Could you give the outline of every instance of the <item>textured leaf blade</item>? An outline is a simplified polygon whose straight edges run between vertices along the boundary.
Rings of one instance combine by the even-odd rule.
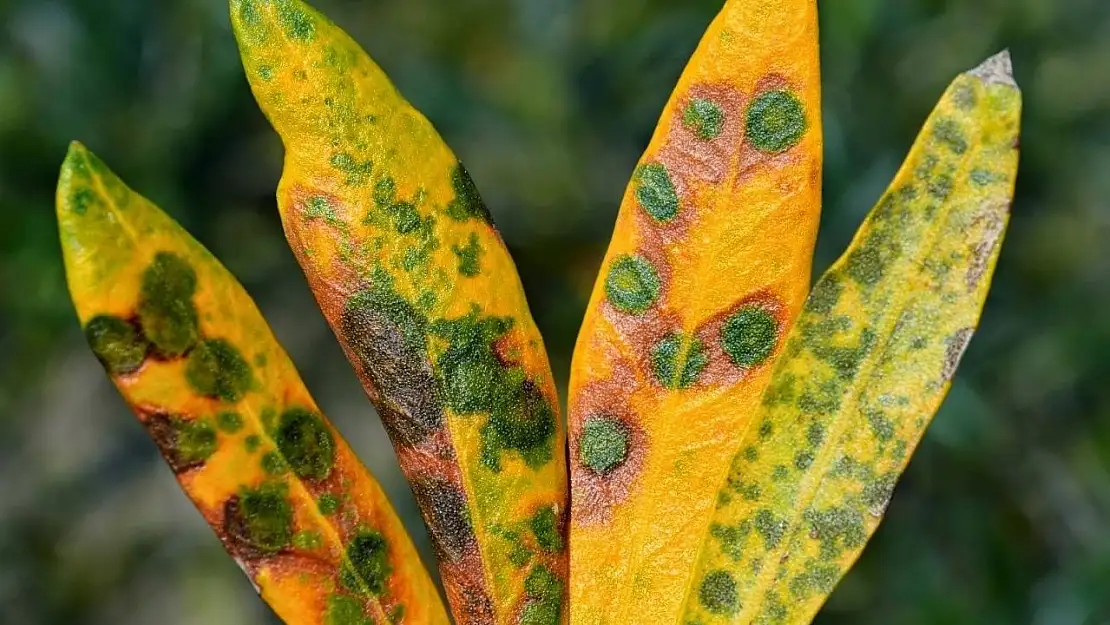
[[[731,0],[711,24],[678,83],[624,198],[614,233],[579,336],[572,368],[569,404],[570,457],[572,482],[571,567],[572,620],[577,623],[677,622],[694,564],[693,559],[742,428],[755,410],[786,331],[805,299],[819,214],[822,145],[816,3],[811,0]]]
[[[62,168],[57,195],[59,225],[70,292],[91,347],[175,473],[178,482],[265,599],[285,622],[293,624],[394,622],[447,623],[447,615],[436,590],[411,541],[381,489],[313,401],[292,364],[243,288],[214,257],[158,208],[125,186],[98,158],[79,144],[73,144]]]
[[[542,340],[531,317],[515,267],[471,178],[428,121],[407,103],[359,45],[323,15],[298,0],[232,0],[232,21],[254,96],[286,146],[285,166],[277,198],[288,240],[327,319],[342,344],[391,435],[402,468],[413,487],[438,550],[444,583],[457,620],[464,623],[556,623],[565,618],[565,526],[567,481],[557,397]]]
[[[751,423],[733,463],[700,554],[697,580],[686,600],[685,621],[704,623],[809,623],[842,575],[854,562],[881,519],[895,483],[947,391],[955,369],[978,322],[1007,223],[1017,169],[1021,97],[1011,75],[1008,55],[1002,54],[956,79],[943,96],[882,200],[870,214],[846,252],[816,284],[777,364],[757,418]]]

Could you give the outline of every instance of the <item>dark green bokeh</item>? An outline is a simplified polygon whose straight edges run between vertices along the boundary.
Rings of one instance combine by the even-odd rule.
[[[65,290],[52,203],[57,171],[70,139],[85,141],[133,186],[161,204],[216,253],[246,284],[299,364],[321,404],[384,484],[431,560],[415,506],[355,379],[327,330],[282,237],[273,200],[282,148],[252,101],[239,66],[223,0],[0,0],[0,464],[0,621],[16,623],[267,623],[273,619],[180,491],[152,445],[125,409],[85,344]],[[836,257],[897,167],[922,120],[952,76],[1005,46],[1011,47],[1026,99],[1023,162],[1013,222],[983,323],[946,403],[893,497],[887,520],[817,621],[826,624],[1094,624],[1110,622],[1110,317],[1110,264],[1104,251],[1110,224],[1110,4],[1096,0],[825,0],[822,18],[826,145],[825,208],[816,268],[822,269]],[[560,382],[565,384],[571,348],[626,183],[674,81],[721,0],[318,0],[318,4],[364,42],[406,95],[429,116],[462,158],[515,255]]]

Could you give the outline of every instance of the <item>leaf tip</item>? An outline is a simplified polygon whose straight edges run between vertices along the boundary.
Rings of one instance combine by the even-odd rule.
[[[1017,83],[1013,75],[1013,68],[1011,55],[1009,49],[1005,49],[986,60],[978,66],[970,71],[969,74],[980,79],[985,83],[1009,86],[1017,88]]]

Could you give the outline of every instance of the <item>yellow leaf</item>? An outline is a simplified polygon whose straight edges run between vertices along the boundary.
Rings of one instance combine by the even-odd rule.
[[[569,404],[571,483],[571,620],[580,624],[677,623],[696,551],[741,432],[756,410],[782,339],[808,293],[812,252],[819,218],[822,143],[817,20],[815,0],[729,0],[709,28],[680,79],[624,197],[614,233],[580,333],[572,367]]]
[[[895,179],[843,255],[814,287],[777,363],[757,417],[746,427],[700,551],[696,577],[687,594],[682,622],[808,624],[842,575],[854,562],[881,519],[895,483],[948,389],[957,365],[978,322],[1007,222],[1017,168],[1021,95],[1011,76],[1009,56],[1005,52],[955,80],[934,110]]]
[[[542,339],[532,319],[514,265],[469,174],[426,119],[403,99],[382,71],[350,37],[319,12],[298,0],[231,0],[232,22],[253,94],[286,146],[285,167],[278,191],[278,203],[287,238],[322,309],[390,433],[402,467],[417,496],[438,551],[448,597],[458,622],[555,624],[565,619],[566,546],[564,536],[567,482],[558,401]]]
[[[314,403],[294,367],[243,288],[215,258],[158,208],[126,186],[94,155],[75,142],[62,167],[57,194],[57,210],[69,288],[89,344],[173,470],[178,482],[268,603],[285,622],[296,625],[400,622],[448,623],[446,613],[410,539],[379,486]]]

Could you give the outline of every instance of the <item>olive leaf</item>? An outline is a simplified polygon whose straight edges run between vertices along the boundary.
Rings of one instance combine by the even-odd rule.
[[[389,432],[403,470],[414,491],[439,554],[444,583],[456,619],[462,623],[559,623],[565,616],[567,478],[564,455],[566,441],[544,344],[532,319],[513,262],[470,175],[426,119],[401,97],[384,73],[344,31],[300,0],[231,0],[231,18],[254,97],[286,146],[285,166],[278,191],[278,204],[287,238],[323,311]]]
[[[806,298],[820,209],[822,152],[820,86],[816,3],[811,0],[768,1],[730,0],[710,26],[681,77],[626,191],[614,232],[581,329],[573,361],[569,397],[571,492],[571,610],[574,623],[601,623],[678,622],[692,563],[742,431],[754,415],[785,335]]]
[[[881,521],[895,484],[948,389],[958,363],[979,320],[1006,227],[1017,170],[1021,96],[1011,73],[1009,56],[1004,52],[954,80],[933,112],[891,185],[861,227],[847,251],[816,284],[789,336],[755,418],[746,426],[700,549],[696,569],[686,595],[683,622],[808,624]]]
[[[289,623],[369,624],[391,622],[448,623],[446,612],[411,540],[380,487],[315,404],[294,367],[243,288],[219,262],[167,215],[129,188],[86,148],[74,143],[62,167],[57,193],[57,211],[69,289],[91,348],[158,447],[180,485],[277,615]]]

